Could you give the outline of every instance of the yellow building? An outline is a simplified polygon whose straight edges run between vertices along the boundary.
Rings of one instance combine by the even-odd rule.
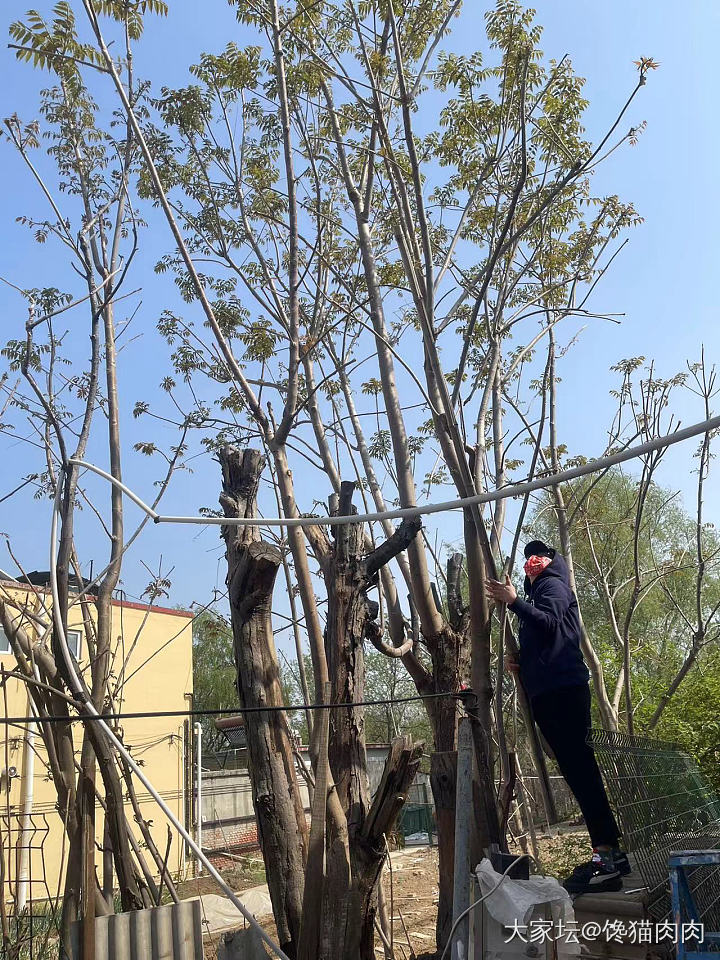
[[[62,873],[67,851],[54,785],[48,774],[45,746],[35,724],[4,722],[0,736],[0,823],[9,889],[5,889],[5,898],[19,904],[54,897],[62,890]],[[117,706],[119,713],[187,711],[192,705],[192,614],[184,611],[114,600],[112,604],[113,682],[122,677],[122,697]],[[180,822],[191,830],[192,812],[192,725],[182,715],[121,720],[123,740]],[[48,619],[50,612],[50,595],[46,585],[30,585],[0,578],[0,599],[10,596]],[[8,677],[5,694],[0,690],[0,713],[6,718],[27,718],[32,712],[25,682]],[[151,834],[164,857],[168,834],[166,816],[136,780],[137,799],[144,819],[152,822]],[[81,670],[89,665],[80,605],[72,605],[68,620],[68,641]],[[185,876],[187,852],[174,830],[168,865],[174,876]],[[0,669],[14,670],[15,659],[0,622]],[[96,809],[98,877],[102,878],[103,816],[100,808]],[[145,848],[128,799],[127,820],[134,825],[139,844],[152,871],[158,873]],[[82,723],[73,724],[77,760],[82,740]]]

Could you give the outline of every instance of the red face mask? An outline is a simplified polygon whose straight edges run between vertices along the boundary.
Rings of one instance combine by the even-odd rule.
[[[551,563],[551,557],[532,555],[527,560],[524,566],[524,570],[527,576],[532,577],[536,577],[545,570],[547,566]]]

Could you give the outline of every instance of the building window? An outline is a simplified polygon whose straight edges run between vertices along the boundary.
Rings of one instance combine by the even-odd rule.
[[[75,629],[67,629],[67,643],[71,652],[77,660],[80,656],[82,631]]]
[[[75,658],[78,659],[80,655],[81,645],[82,631],[77,629],[68,629],[67,636],[68,647]],[[6,634],[2,627],[0,627],[0,655],[7,654],[11,652],[10,644]]]

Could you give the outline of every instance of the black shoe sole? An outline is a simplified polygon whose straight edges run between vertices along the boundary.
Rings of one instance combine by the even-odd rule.
[[[563,886],[567,892],[574,896],[585,894],[591,894],[609,892],[616,892],[622,889],[623,883],[621,876],[612,876],[600,882],[591,885],[578,883],[574,885],[570,879],[564,881]]]

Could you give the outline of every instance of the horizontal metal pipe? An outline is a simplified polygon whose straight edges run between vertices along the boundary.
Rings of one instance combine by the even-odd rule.
[[[720,415],[644,443],[560,472],[472,496],[439,503],[421,505],[371,513],[344,516],[240,518],[189,516],[163,516],[158,514],[125,486],[103,470],[85,461],[72,459],[68,462],[91,470],[119,487],[157,523],[268,527],[302,527],[324,525],[332,526],[398,519],[404,519],[457,510],[519,496],[541,489],[592,474],[720,428]]]

